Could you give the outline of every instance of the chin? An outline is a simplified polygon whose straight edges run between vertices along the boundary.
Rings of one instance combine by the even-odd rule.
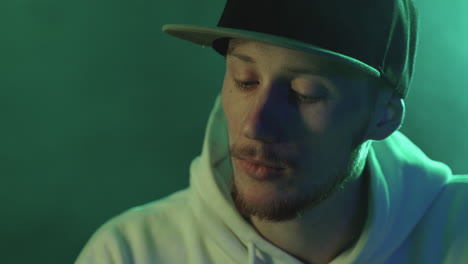
[[[308,185],[292,179],[284,181],[269,181],[261,182],[250,179],[247,175],[241,174],[234,176],[231,190],[231,194],[235,205],[241,215],[246,218],[255,217],[261,221],[276,222],[282,222],[294,220],[299,217],[306,209],[310,209],[315,207],[332,195],[345,181],[347,177],[340,175],[342,177],[334,177],[335,180],[319,184]]]
[[[293,220],[299,216],[299,214],[309,206],[311,202],[309,198],[302,194],[296,189],[293,188],[287,189],[282,186],[282,188],[266,183],[255,183],[237,182],[235,181],[232,187],[231,193],[234,203],[240,214],[244,217],[248,218],[253,216],[262,221],[277,222],[281,222]]]

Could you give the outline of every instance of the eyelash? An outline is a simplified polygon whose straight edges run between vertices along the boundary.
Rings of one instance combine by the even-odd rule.
[[[324,96],[305,96],[298,93],[292,90],[290,91],[293,92],[297,100],[298,100],[302,103],[309,103],[307,104],[317,103],[323,100],[324,98]],[[256,83],[254,82],[244,82],[235,80],[236,86],[237,87],[243,90],[248,90],[249,88],[250,87],[245,87],[246,84]]]

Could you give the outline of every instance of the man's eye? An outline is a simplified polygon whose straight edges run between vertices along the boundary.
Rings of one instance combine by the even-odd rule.
[[[325,96],[306,96],[298,93],[291,89],[290,90],[290,95],[292,95],[294,99],[301,103],[306,103],[310,104],[313,103],[317,103],[325,99]],[[237,87],[243,90],[247,90],[251,88],[251,86],[258,82],[254,81],[250,81],[246,82],[239,81],[235,81]]]
[[[245,90],[251,87],[246,87],[249,86],[249,84],[252,84],[257,83],[255,81],[247,82],[238,81],[236,80],[235,82],[237,87],[238,87]]]
[[[309,103],[307,104],[317,103],[324,100],[325,98],[325,96],[306,96],[299,94],[296,92],[292,91],[292,93],[294,93],[297,100],[303,103]]]

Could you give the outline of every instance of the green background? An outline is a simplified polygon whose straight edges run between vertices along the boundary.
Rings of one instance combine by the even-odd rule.
[[[0,204],[1,208],[0,237],[1,263],[72,263],[90,236],[104,221],[128,208],[163,197],[188,185],[190,161],[201,152],[205,126],[215,98],[221,87],[224,70],[223,58],[212,50],[168,36],[161,31],[162,24],[183,24],[216,25],[225,1],[203,0],[196,1],[180,0],[112,0],[61,1],[57,0],[2,0],[0,4]],[[418,0],[421,17],[420,43],[413,85],[407,100],[407,118],[402,131],[431,157],[446,163],[457,173],[468,173],[468,117],[468,35],[468,0]]]

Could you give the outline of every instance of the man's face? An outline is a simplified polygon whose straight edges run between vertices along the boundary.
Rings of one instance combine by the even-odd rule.
[[[239,42],[235,39],[230,41],[229,47],[230,53],[226,58],[226,71],[222,92],[222,103],[227,121],[230,151],[233,168],[233,183],[232,194],[239,212],[246,217],[253,215],[268,221],[283,221],[293,219],[305,209],[315,205],[328,196],[338,187],[354,177],[365,163],[367,142],[365,136],[374,104],[374,87],[367,85],[365,78],[343,75],[343,71],[328,59],[311,54],[256,42],[245,41]],[[238,158],[245,158],[268,161],[284,168],[281,175],[263,180],[250,176],[243,168]],[[243,61],[237,55],[250,56],[256,63]],[[244,82],[244,88],[236,85],[236,82]],[[304,69],[311,73],[302,72],[296,69]]]

